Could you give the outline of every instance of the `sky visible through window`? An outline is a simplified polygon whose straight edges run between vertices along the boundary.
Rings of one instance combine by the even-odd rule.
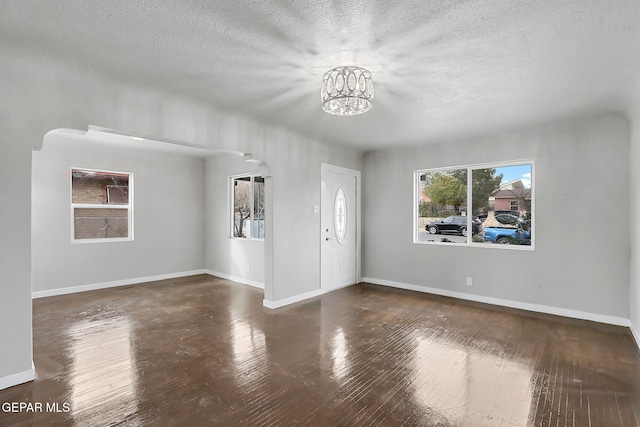
[[[520,165],[501,167],[496,168],[496,175],[503,174],[502,184],[518,179],[522,179],[523,183],[526,188],[531,188],[531,164],[524,164]]]

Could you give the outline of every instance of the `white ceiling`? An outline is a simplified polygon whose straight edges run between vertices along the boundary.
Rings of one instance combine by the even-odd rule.
[[[364,149],[447,140],[565,117],[604,111],[626,111],[640,75],[640,0],[487,1],[363,0],[316,1],[304,0],[245,1],[163,0],[151,1],[7,0],[0,3],[0,43],[12,43],[27,53],[58,55],[121,79],[177,92],[208,102],[213,106],[301,132],[326,141],[347,144]],[[375,91],[374,108],[363,116],[335,117],[321,111],[320,96],[321,74],[336,65],[360,65],[373,72]]]

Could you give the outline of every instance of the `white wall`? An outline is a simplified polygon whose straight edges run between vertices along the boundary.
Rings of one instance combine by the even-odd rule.
[[[53,131],[47,136],[42,150],[33,153],[32,277],[34,293],[47,294],[67,288],[157,276],[174,275],[204,269],[204,159],[101,143],[85,136]],[[128,172],[133,173],[134,240],[126,242],[71,243],[70,198],[70,171],[72,167],[79,168]]]
[[[640,89],[636,94],[635,104],[630,113],[631,131],[630,168],[631,183],[630,188],[630,227],[631,245],[630,268],[630,291],[629,295],[630,309],[630,318],[634,335],[637,342],[640,346],[640,225],[638,221],[640,210],[640,181],[638,177],[640,173]]]
[[[207,159],[206,165],[206,250],[205,255],[206,269],[221,276],[256,286],[264,287],[265,277],[265,260],[264,239],[235,239],[230,237],[230,196],[229,177],[233,175],[246,174],[259,174],[260,172],[256,165],[246,162],[240,156],[226,155],[220,155]]]
[[[371,278],[480,296],[608,316],[624,320],[629,318],[629,267],[630,245],[629,218],[629,123],[624,115],[611,114],[570,121],[466,141],[368,153],[365,157],[364,179],[364,243],[363,276]],[[436,245],[420,245],[412,243],[413,171],[419,169],[513,160],[535,159],[535,251],[523,251]],[[473,287],[465,286],[465,277],[473,277]]]
[[[629,315],[629,217],[628,128],[625,120],[617,116],[568,123],[451,145],[439,145],[420,148],[368,154],[364,174],[364,275],[423,285],[462,290],[464,276],[474,276],[474,293],[622,316]],[[312,206],[320,201],[320,162],[362,170],[361,152],[337,147],[213,109],[208,104],[183,98],[146,80],[127,84],[65,57],[44,52],[27,58],[23,50],[0,43],[3,70],[0,85],[0,180],[11,185],[0,185],[0,220],[3,225],[0,230],[0,389],[32,375],[31,288],[31,148],[40,146],[47,131],[58,128],[86,129],[91,124],[137,134],[250,153],[271,167],[273,233],[265,242],[265,258],[274,260],[271,270],[265,265],[266,298],[275,301],[319,289],[319,215],[312,213]],[[414,246],[411,242],[411,170],[418,168],[500,160],[491,153],[498,148],[506,159],[535,156],[538,174],[537,247],[535,252],[495,252],[483,249]],[[569,233],[566,226],[540,213],[565,209],[574,204],[581,210],[592,211],[601,205],[592,202],[594,195],[616,201],[611,220],[622,225],[596,244],[589,234],[579,231]],[[527,274],[519,286],[509,280],[493,281],[492,263],[508,261],[507,273]],[[585,231],[593,226],[592,215],[577,215],[569,226]],[[468,267],[442,268],[440,273],[424,276],[436,266],[452,266],[452,254],[468,261]],[[582,174],[584,170],[602,170],[603,165],[611,174],[601,178]],[[638,189],[633,196],[637,205]]]
[[[30,284],[31,276],[30,234],[31,224],[31,187],[30,183],[31,169],[31,147],[4,129],[0,129],[0,183],[0,200],[0,277],[0,389],[33,379],[35,374],[32,364],[32,334],[31,329],[32,315],[31,288]]]
[[[44,52],[31,56],[7,44],[0,44],[3,72],[0,82],[0,178],[14,185],[0,185],[0,200],[11,201],[1,206],[0,219],[12,227],[2,229],[0,239],[0,335],[2,346],[0,353],[0,387],[17,383],[32,367],[31,296],[31,149],[42,145],[44,135],[53,129],[68,128],[86,130],[90,124],[115,129],[129,134],[147,136],[157,139],[169,139],[252,154],[269,165],[272,176],[267,188],[271,187],[272,233],[265,241],[265,258],[270,266],[265,265],[265,298],[275,301],[319,289],[319,215],[312,212],[312,206],[320,202],[320,164],[324,162],[360,170],[362,165],[361,151],[332,146],[313,138],[305,137],[237,116],[231,113],[223,113],[200,101],[186,99],[148,81],[124,82],[61,56]]]
[[[273,295],[269,295],[269,290],[265,288],[265,298],[270,301],[278,301],[320,289],[320,214],[313,212],[313,205],[320,205],[321,191],[320,181],[321,173],[321,163],[328,163],[361,171],[362,157],[360,152],[331,146],[293,137],[283,138],[267,146],[265,150],[255,150],[259,158],[266,160],[272,174],[273,228],[272,242],[273,248]],[[270,191],[268,182],[266,190]]]
[[[313,205],[320,205],[321,189],[320,182],[322,162],[358,170],[362,169],[362,153],[357,150],[320,143],[308,138],[277,129],[265,129],[257,131],[248,123],[245,129],[238,129],[238,144],[235,148],[252,154],[254,158],[263,160],[268,166],[271,177],[266,181],[267,222],[272,221],[272,232],[267,231],[265,242],[265,300],[273,302],[280,301],[320,289],[320,215],[313,212]],[[229,144],[229,139],[223,138],[218,147],[233,151],[234,146]],[[271,256],[273,271],[269,271],[269,262]],[[215,248],[209,250],[225,250],[219,247]]]

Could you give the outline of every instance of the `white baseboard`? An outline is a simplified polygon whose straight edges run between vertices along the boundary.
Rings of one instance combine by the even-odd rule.
[[[636,330],[632,322],[630,322],[629,327],[631,331],[633,337],[639,350],[640,350],[640,336]]]
[[[175,273],[136,278],[113,281],[64,288],[42,291],[36,291],[32,292],[32,298],[39,298],[60,295],[82,292],[101,289],[156,281],[197,275],[206,273],[206,270],[195,270]]]
[[[209,270],[205,270],[204,272],[212,276],[218,277],[243,284],[262,289],[264,289],[264,283],[251,280],[236,276],[226,274],[215,271]]]
[[[274,309],[279,308],[298,302],[321,295],[326,292],[318,288],[318,290],[307,292],[302,294],[287,298],[275,301],[263,300],[263,306],[267,308]]]
[[[408,290],[461,299],[471,301],[501,306],[536,312],[591,321],[619,326],[632,327],[629,319],[574,310],[542,305],[489,297],[441,289],[403,283],[367,277],[361,280],[368,283],[393,287]]]
[[[298,295],[283,299],[275,301],[263,300],[263,306],[272,309],[276,309],[308,299],[321,295],[335,291],[347,287],[355,285],[353,283],[348,285],[342,286],[326,290],[321,289],[315,290]]]
[[[35,380],[35,368],[32,362],[32,369],[0,378],[0,390],[2,390],[10,387],[28,382]]]

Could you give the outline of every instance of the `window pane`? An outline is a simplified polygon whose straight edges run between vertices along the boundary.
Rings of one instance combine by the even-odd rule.
[[[453,169],[419,173],[418,196],[418,241],[423,242],[441,242],[466,243],[467,227],[465,218],[461,218],[466,215],[467,195],[467,168],[463,169]]]
[[[251,177],[243,177],[241,178],[234,178],[233,183],[233,193],[234,201],[233,212],[234,216],[233,221],[233,236],[246,238],[251,237],[250,232],[251,200]]]
[[[74,235],[75,239],[92,239],[125,238],[129,238],[128,223],[128,209],[108,208],[74,208]]]
[[[72,170],[72,203],[95,204],[129,204],[129,175],[116,173],[79,170]]]
[[[71,169],[71,199],[73,206],[73,240],[114,239],[131,239],[130,208],[130,174],[104,171],[95,171],[79,169]],[[96,208],[95,205],[102,205]]]
[[[482,221],[482,238],[474,238],[474,242],[493,244],[508,244],[531,245],[532,203],[532,168],[531,164],[518,165],[483,169],[474,169],[472,173],[473,215]]]
[[[128,187],[124,186],[109,185],[107,188],[107,204],[128,204]]]
[[[258,238],[264,238],[265,236],[264,223],[265,215],[264,178],[257,176],[254,179],[254,189],[253,193],[254,195],[253,218],[253,237]]]

